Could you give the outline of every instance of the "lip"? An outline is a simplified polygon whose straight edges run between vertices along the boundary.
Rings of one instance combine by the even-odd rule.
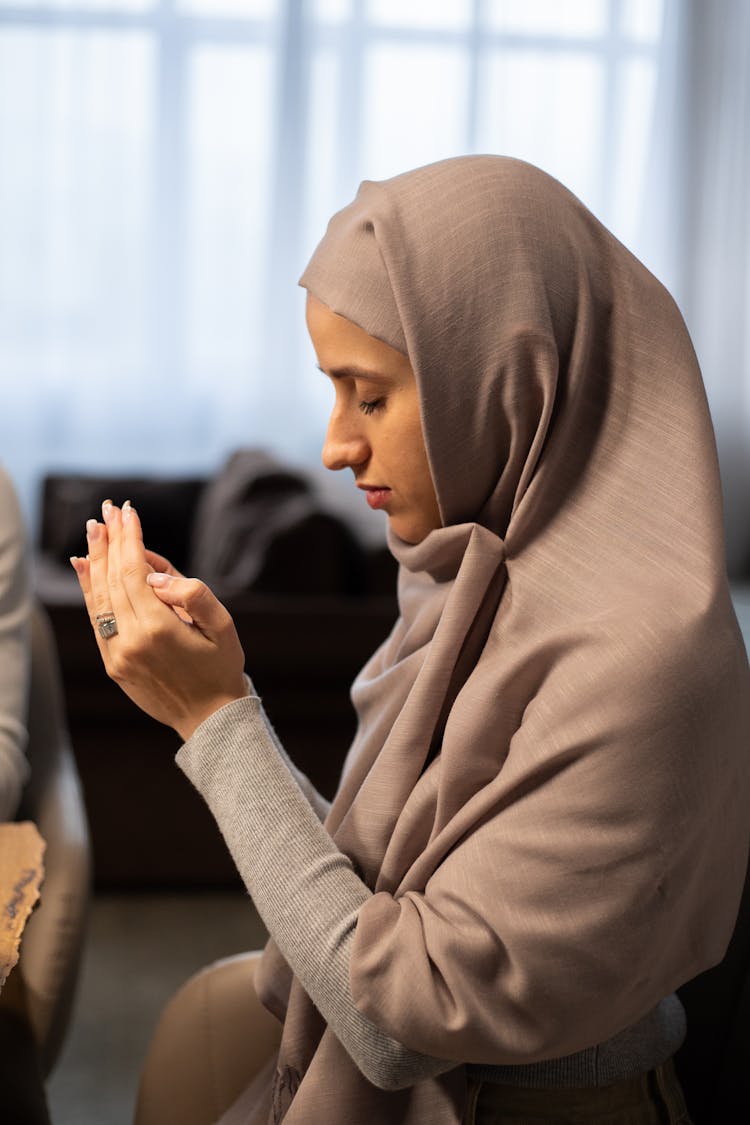
[[[389,501],[391,494],[391,489],[385,486],[376,486],[365,484],[357,484],[358,488],[365,492],[368,505],[374,510],[383,509]]]

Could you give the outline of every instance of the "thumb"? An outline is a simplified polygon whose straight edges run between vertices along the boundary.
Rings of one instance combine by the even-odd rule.
[[[212,638],[224,630],[231,622],[231,618],[227,610],[215,596],[206,584],[198,579],[177,576],[158,571],[147,574],[146,581],[162,603],[171,607],[181,616],[183,610],[189,617],[191,622],[206,636]]]

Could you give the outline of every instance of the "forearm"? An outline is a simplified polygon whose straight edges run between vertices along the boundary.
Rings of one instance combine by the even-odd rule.
[[[331,804],[316,788],[305,773],[299,769],[287,754],[272,725],[261,708],[262,715],[267,733],[271,738],[276,749],[321,822],[325,820],[330,810]],[[245,675],[245,680],[248,690],[248,695],[257,697],[254,687],[249,677]]]
[[[408,1050],[361,1014],[353,1003],[349,975],[351,948],[359,909],[372,893],[354,871],[350,860],[337,849],[291,771],[264,716],[258,697],[248,697],[221,709],[198,729],[177,755],[177,763],[204,796],[226,840],[239,871],[266,926],[300,982],[362,1072],[376,1085],[396,1090],[451,1068],[457,1064]]]

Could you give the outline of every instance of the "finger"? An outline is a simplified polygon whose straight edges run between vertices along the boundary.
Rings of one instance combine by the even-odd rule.
[[[90,562],[88,558],[71,557],[70,561],[77,575],[91,623],[94,631],[94,636],[107,671],[110,672],[110,667],[108,643],[99,633],[95,620],[97,611],[91,582]]]
[[[146,556],[140,519],[136,509],[126,502],[117,520],[113,521],[120,577],[136,616],[143,622],[154,619],[155,609],[162,615],[164,610],[155,600],[145,581],[147,576],[153,572]]]
[[[210,640],[214,641],[233,625],[231,616],[223,605],[203,582],[197,579],[171,576],[163,573],[150,573],[145,580],[163,604],[186,611],[197,628]]]
[[[166,573],[175,577],[184,577],[184,575],[173,566],[170,561],[163,556],[146,548],[145,553],[146,559],[150,566],[156,571],[162,573]]]
[[[77,577],[89,615],[93,618],[93,604],[91,588],[90,571],[90,566],[88,558],[82,558],[75,556],[71,556],[70,560]]]
[[[108,567],[109,549],[107,533],[105,525],[93,519],[89,519],[86,525],[89,565],[90,599],[89,614],[93,625],[97,614],[111,612],[112,608],[108,583]]]
[[[122,555],[122,526],[120,509],[109,501],[105,501],[101,507],[108,540],[108,554],[107,583],[111,609],[117,620],[120,631],[126,630],[133,625],[137,614],[131,598],[123,570]]]
[[[161,555],[148,549],[145,552],[147,562],[153,567],[154,571],[172,576],[181,578],[185,577],[182,573],[173,566],[168,559]],[[184,609],[178,606],[174,606],[173,609],[176,615],[187,624],[193,624],[192,618]]]

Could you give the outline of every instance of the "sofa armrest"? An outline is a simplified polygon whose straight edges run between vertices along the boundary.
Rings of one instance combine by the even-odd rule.
[[[23,799],[22,814],[35,822],[46,843],[45,874],[40,903],[28,924],[21,952],[20,966],[26,989],[29,1015],[45,1073],[49,1073],[59,1053],[68,1024],[82,950],[91,879],[88,825],[78,774],[68,735],[58,663],[51,628],[44,612],[36,606],[32,624],[32,674],[28,724],[29,732],[28,752],[32,773]]]

